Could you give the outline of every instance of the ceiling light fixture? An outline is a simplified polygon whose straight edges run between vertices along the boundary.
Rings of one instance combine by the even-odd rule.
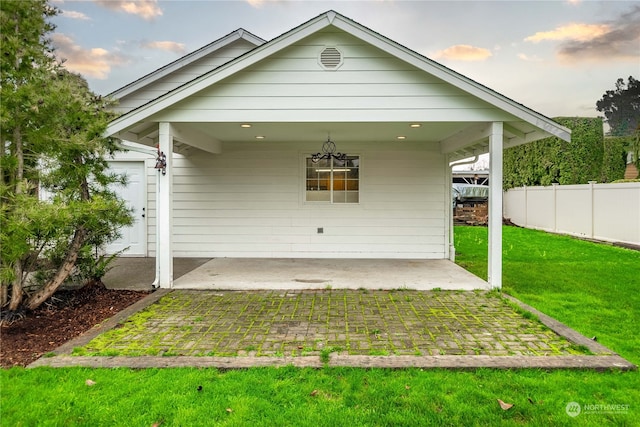
[[[414,128],[420,128],[422,125],[418,123],[414,123],[409,125],[411,126],[409,127]]]
[[[265,136],[260,135],[256,135],[258,136],[255,136],[255,138],[260,140],[265,139]]]
[[[241,124],[240,127],[245,128],[251,128],[252,126],[251,124],[245,123],[243,124]]]
[[[406,138],[406,136],[397,136],[396,138],[399,140],[405,140]]]

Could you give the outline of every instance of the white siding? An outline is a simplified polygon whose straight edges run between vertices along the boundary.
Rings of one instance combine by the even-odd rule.
[[[508,115],[487,103],[456,88],[348,34],[335,30],[317,33],[213,85],[157,114],[154,119],[160,121],[186,122],[303,121],[490,121],[511,119]],[[342,66],[336,70],[326,70],[319,64],[318,55],[327,46],[335,46],[342,52],[344,59]]]
[[[221,155],[204,155],[174,159],[174,256],[191,256],[225,257],[364,258],[445,258],[445,203],[444,160],[436,144],[403,143],[350,144],[340,141],[340,149],[348,153],[361,156],[360,204],[330,205],[304,202],[305,177],[303,156],[318,150],[317,144],[272,143],[226,144]],[[155,179],[151,178],[149,188],[149,249],[155,248]],[[323,235],[316,232],[319,227],[324,229]]]
[[[125,113],[146,103],[222,65],[240,56],[256,46],[244,40],[238,40],[228,45],[219,49],[209,55],[183,67],[176,71],[161,78],[157,81],[119,99],[118,106],[113,109],[120,113]]]

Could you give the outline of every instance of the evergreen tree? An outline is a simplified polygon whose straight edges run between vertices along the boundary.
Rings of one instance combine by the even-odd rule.
[[[627,84],[621,77],[616,81],[615,90],[608,90],[604,93],[602,98],[596,102],[596,109],[604,113],[606,120],[610,127],[610,136],[625,136],[632,135],[639,129],[640,123],[640,82],[629,75]]]
[[[109,185],[124,180],[108,172],[106,159],[117,151],[116,141],[102,137],[110,116],[108,102],[90,92],[84,79],[68,72],[57,62],[48,36],[55,28],[47,20],[58,12],[44,1],[1,0],[0,5],[0,28],[2,60],[0,80],[0,138],[2,142],[0,153],[0,279],[1,283],[0,306],[9,305],[9,315],[23,309],[35,309],[47,299],[72,275],[89,273],[96,264],[91,250],[117,238],[119,226],[131,224],[131,216],[124,204],[109,189]],[[36,291],[25,298],[24,288],[28,280],[36,281]],[[52,195],[46,202],[38,194],[40,187]]]

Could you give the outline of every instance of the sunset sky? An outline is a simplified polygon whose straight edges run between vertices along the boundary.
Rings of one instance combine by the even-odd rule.
[[[241,27],[264,40],[269,40],[331,9],[407,47],[473,79],[547,116],[596,116],[595,103],[606,90],[613,89],[617,78],[640,77],[640,2],[626,1],[381,1],[268,1],[254,0],[216,1],[96,0],[90,1],[56,0],[51,2],[63,12],[52,20],[57,26],[53,39],[59,57],[66,59],[66,68],[84,75],[95,92],[105,95]]]

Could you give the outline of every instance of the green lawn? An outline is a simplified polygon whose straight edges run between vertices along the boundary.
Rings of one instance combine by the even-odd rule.
[[[636,425],[640,415],[640,377],[638,372],[618,372],[518,370],[505,371],[484,369],[468,371],[404,369],[400,370],[341,368],[301,369],[287,367],[224,371],[192,368],[132,370],[128,369],[40,368],[29,370],[18,368],[0,371],[1,387],[0,424],[10,426],[153,426],[235,425],[240,426],[310,426],[523,425]],[[548,234],[508,227],[504,232],[505,263],[504,268],[505,290],[589,336],[596,335],[600,341],[636,364],[640,363],[640,340],[633,326],[638,324],[640,285],[640,253]],[[460,227],[456,229],[458,261],[476,274],[483,275],[486,270],[486,228]],[[567,415],[566,408],[571,401],[582,405],[583,413],[574,418]],[[497,398],[515,405],[507,411],[501,410]],[[85,383],[89,379],[96,383],[90,386]]]
[[[640,252],[543,232],[514,227],[503,227],[503,291],[568,325],[588,337],[596,336],[599,342],[636,364],[640,364],[640,337],[638,330],[640,323]],[[455,227],[457,263],[486,280],[487,262],[487,229],[482,227]]]

